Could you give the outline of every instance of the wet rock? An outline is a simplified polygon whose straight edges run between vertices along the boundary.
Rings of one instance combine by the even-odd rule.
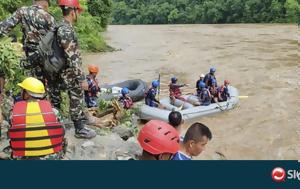
[[[85,149],[85,148],[89,147],[94,146],[94,142],[90,141],[87,141],[85,142],[80,146]]]
[[[68,140],[68,148],[66,156],[66,159],[75,160],[127,160],[132,158],[136,159],[135,158],[140,155],[142,151],[140,147],[136,141],[132,139],[129,141],[123,141],[118,134],[112,133],[108,134],[105,136],[101,136],[97,135],[95,138],[88,140],[78,139],[74,137],[74,129],[67,130],[66,136]]]
[[[129,128],[124,126],[117,126],[113,128],[112,131],[114,133],[118,134],[122,139],[126,141],[127,140],[131,137],[134,136],[132,129]]]

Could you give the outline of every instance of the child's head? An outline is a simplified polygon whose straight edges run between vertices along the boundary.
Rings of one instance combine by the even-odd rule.
[[[177,111],[172,111],[169,115],[168,120],[170,125],[174,127],[178,132],[180,131],[180,127],[183,122],[181,113]]]
[[[124,87],[123,89],[122,87],[121,93],[123,97],[128,97],[129,91],[130,90],[126,87]]]
[[[179,136],[177,131],[170,125],[162,121],[156,120],[152,120],[145,124],[144,126],[141,130],[138,136],[138,141],[143,149],[143,153],[141,159],[144,160],[169,160],[172,156],[174,154],[179,150]]]
[[[183,143],[186,150],[191,156],[197,156],[205,149],[205,145],[209,142],[208,141],[212,139],[212,134],[209,128],[203,124],[198,122],[193,124],[192,124],[188,130],[187,131],[185,135]]]
[[[95,75],[97,75],[99,71],[99,67],[94,65],[89,65],[88,67],[89,73],[95,77],[97,76]]]

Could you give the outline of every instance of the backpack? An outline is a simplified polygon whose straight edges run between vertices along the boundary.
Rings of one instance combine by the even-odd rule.
[[[58,25],[53,31],[49,31],[41,40],[39,43],[38,48],[39,55],[41,56],[42,60],[41,64],[43,65],[44,71],[51,75],[56,74],[58,74],[66,65],[66,61],[64,49],[59,45],[57,38],[57,32],[60,27],[64,25],[62,24]]]

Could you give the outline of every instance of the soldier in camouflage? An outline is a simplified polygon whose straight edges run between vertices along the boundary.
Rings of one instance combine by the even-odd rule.
[[[5,20],[0,23],[0,37],[9,33],[15,27],[19,24],[21,24],[23,34],[23,38],[22,40],[23,44],[23,48],[25,52],[27,59],[22,61],[22,64],[26,70],[27,75],[30,76],[36,77],[44,82],[44,73],[42,72],[41,59],[38,54],[37,50],[37,46],[42,37],[46,35],[49,31],[55,29],[55,21],[54,17],[47,12],[49,5],[49,0],[34,0],[34,5],[27,7],[23,7],[17,10],[12,16]]]
[[[64,50],[67,61],[67,65],[62,71],[59,77],[54,77],[53,81],[48,81],[48,85],[51,98],[52,102],[56,108],[59,108],[61,100],[60,94],[61,86],[64,86],[68,93],[70,101],[70,112],[71,118],[74,123],[75,129],[75,136],[79,138],[92,138],[96,136],[96,132],[85,127],[84,122],[85,117],[83,109],[83,92],[82,85],[85,79],[84,74],[82,70],[82,63],[81,56],[79,50],[78,40],[75,33],[74,29],[72,25],[77,21],[77,16],[81,11],[81,9],[78,0],[59,0],[59,4],[62,10],[64,18],[57,31],[57,40],[60,45]]]

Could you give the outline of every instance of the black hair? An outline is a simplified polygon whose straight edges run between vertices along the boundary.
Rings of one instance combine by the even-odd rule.
[[[182,116],[180,112],[176,111],[173,111],[169,114],[168,119],[170,125],[171,125],[175,128],[177,128],[182,122]]]
[[[65,6],[61,6],[61,8],[63,16],[68,16],[71,12],[71,11],[75,9],[70,7]]]
[[[184,143],[188,142],[189,140],[193,140],[197,142],[201,141],[203,136],[206,136],[210,141],[212,138],[212,134],[209,128],[205,125],[201,123],[195,122],[197,123],[192,124],[187,131],[184,138]]]

